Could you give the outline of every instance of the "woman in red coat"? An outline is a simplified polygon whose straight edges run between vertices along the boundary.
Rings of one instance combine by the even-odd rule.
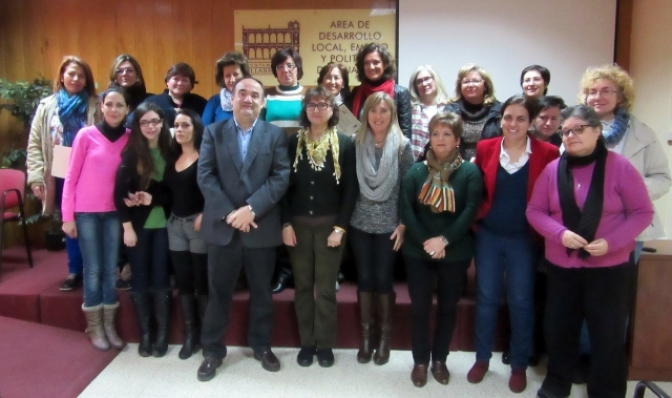
[[[526,370],[532,338],[534,311],[533,297],[535,272],[540,252],[526,219],[525,212],[535,181],[548,163],[559,156],[557,147],[537,140],[528,134],[528,130],[536,114],[536,107],[533,102],[521,96],[513,96],[503,104],[501,114],[502,136],[480,141],[477,145],[475,162],[483,174],[484,186],[484,198],[478,213],[475,252],[477,287],[476,325],[476,362],[468,374],[468,380],[472,383],[480,383],[488,369],[500,300],[505,286],[511,326],[510,359],[512,371],[509,381],[510,390],[517,393],[526,389]]]

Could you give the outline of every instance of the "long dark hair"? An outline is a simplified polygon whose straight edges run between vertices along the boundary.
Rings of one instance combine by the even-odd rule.
[[[204,129],[204,125],[200,116],[197,112],[190,109],[184,109],[177,110],[176,117],[179,115],[184,115],[190,118],[193,128],[193,144],[198,153],[200,151],[200,147],[202,140]],[[175,137],[173,137],[170,144],[170,148],[176,160],[182,153],[182,146],[176,141]]]
[[[137,107],[131,126],[131,133],[124,152],[129,152],[135,155],[137,162],[136,170],[140,177],[140,190],[146,189],[149,185],[152,176],[156,169],[152,158],[148,141],[142,133],[140,125],[140,119],[146,114],[152,111],[156,113],[163,122],[159,135],[158,144],[161,154],[164,160],[168,161],[170,154],[170,143],[171,137],[170,132],[166,124],[165,114],[159,106],[153,103],[149,103],[145,102]]]

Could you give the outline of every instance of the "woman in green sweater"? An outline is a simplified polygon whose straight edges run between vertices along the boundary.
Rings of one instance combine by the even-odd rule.
[[[411,376],[412,383],[419,388],[425,385],[431,355],[433,376],[440,384],[447,384],[450,376],[445,363],[456,320],[456,307],[462,291],[467,269],[473,256],[473,237],[471,230],[482,196],[483,183],[480,172],[474,164],[464,161],[459,153],[459,145],[463,127],[462,119],[454,113],[440,112],[432,118],[429,124],[430,142],[423,161],[412,166],[403,179],[400,198],[401,204],[401,218],[406,227],[406,238],[402,247],[406,266],[409,292],[411,300],[412,350],[415,364]],[[437,281],[437,297],[438,307],[433,345],[429,336],[429,317],[432,305],[433,280],[435,276]]]

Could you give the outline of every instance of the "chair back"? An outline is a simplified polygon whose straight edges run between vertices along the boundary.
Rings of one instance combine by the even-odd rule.
[[[14,190],[18,190],[20,197],[23,198],[26,184],[26,177],[23,171],[12,169],[0,169],[0,194],[4,199],[4,209],[12,208],[19,206],[19,197]],[[0,201],[2,200],[0,196]]]

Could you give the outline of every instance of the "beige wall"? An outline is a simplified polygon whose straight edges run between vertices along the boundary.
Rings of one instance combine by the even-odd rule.
[[[670,23],[672,19],[672,8],[669,0],[638,0],[633,3],[630,63],[630,73],[634,80],[637,96],[633,113],[655,131],[668,156],[668,161],[672,159],[672,146],[667,144],[668,140],[672,140],[672,27]],[[672,237],[672,194],[669,193],[655,202],[657,210],[661,216],[666,227],[667,238]]]

